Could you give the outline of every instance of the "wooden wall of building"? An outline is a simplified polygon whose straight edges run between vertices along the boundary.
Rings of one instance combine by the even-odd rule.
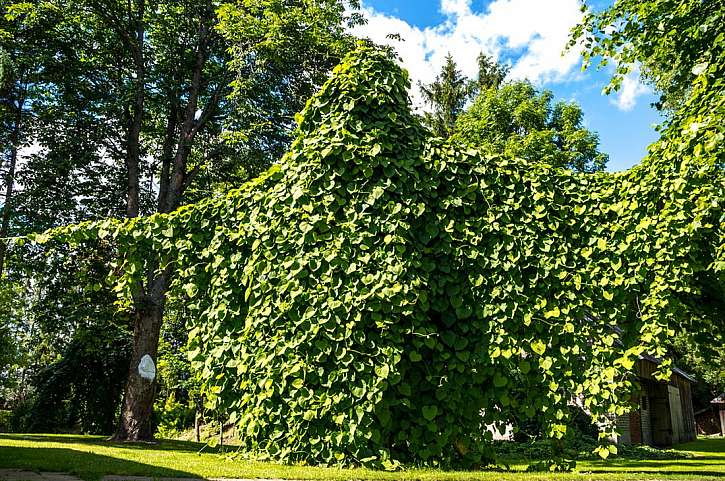
[[[658,363],[650,359],[644,358],[638,362],[636,371],[640,379],[642,390],[639,402],[640,408],[634,417],[632,412],[624,419],[618,421],[623,429],[626,422],[626,435],[622,436],[622,442],[640,443],[663,447],[696,439],[697,429],[692,402],[692,383],[690,379],[678,372],[673,372],[668,382],[658,381],[653,374],[658,369]]]
[[[678,375],[673,375],[675,378],[675,383],[680,393],[681,415],[683,426],[680,442],[687,442],[695,440],[697,436],[697,430],[692,399],[692,385],[690,381]]]

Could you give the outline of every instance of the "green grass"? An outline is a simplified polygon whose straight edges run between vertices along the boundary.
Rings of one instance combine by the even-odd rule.
[[[290,466],[228,459],[222,455],[205,449],[198,452],[203,445],[180,441],[163,441],[157,444],[121,444],[106,442],[103,438],[91,436],[16,434],[0,434],[0,469],[9,468],[70,473],[90,481],[96,480],[106,474],[125,475],[142,475],[156,477],[190,477],[205,478],[214,477],[334,480],[528,480],[653,480],[676,479],[725,481],[725,439],[709,438],[678,446],[677,449],[691,453],[692,457],[686,459],[666,460],[650,460],[612,459],[605,461],[581,461],[574,473],[557,474],[541,473],[524,473],[525,463],[512,466],[516,471],[492,470],[471,472],[424,469],[413,469],[395,472],[374,471],[363,469],[343,469]]]

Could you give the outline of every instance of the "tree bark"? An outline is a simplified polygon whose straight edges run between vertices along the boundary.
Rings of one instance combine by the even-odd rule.
[[[185,109],[176,151],[173,161],[172,169],[166,194],[166,199],[160,199],[159,204],[164,206],[168,212],[177,209],[184,191],[187,186],[187,162],[193,141],[201,124],[195,120],[198,106],[199,97],[202,86],[203,69],[207,59],[207,44],[209,32],[209,27],[202,21],[198,32],[199,42],[197,46],[187,105]]]
[[[178,114],[177,100],[174,94],[169,94],[169,114],[167,120],[167,125],[162,148],[161,169],[159,179],[160,184],[158,197],[157,208],[158,212],[168,212],[169,210],[166,204],[169,190],[171,164],[174,156],[173,151],[176,139],[177,124],[179,115]]]
[[[134,328],[133,351],[119,419],[118,428],[112,439],[119,441],[151,441],[154,437],[154,427],[152,421],[153,404],[155,398],[156,378],[150,380],[142,377],[139,372],[139,363],[145,355],[150,356],[155,366],[157,362],[158,344],[165,303],[165,294],[170,274],[164,273],[156,278],[150,274],[147,287],[141,284],[134,287]],[[131,43],[136,77],[133,103],[129,113],[129,122],[126,139],[127,199],[127,216],[132,219],[140,214],[140,136],[143,124],[145,101],[145,62],[144,58],[145,26],[144,20],[145,0],[138,0],[137,6],[134,41]]]
[[[170,273],[168,269],[152,281],[149,293],[136,296],[134,303],[135,307],[133,350],[124,397],[122,405],[118,430],[112,438],[117,441],[153,441],[155,427],[152,421],[152,414],[156,391],[156,379],[146,379],[140,375],[139,365],[145,354],[151,357],[155,367],[157,363],[158,345],[165,304],[165,294],[170,278]]]
[[[10,218],[12,206],[12,198],[14,186],[14,180],[17,162],[19,134],[22,117],[22,108],[24,101],[19,101],[16,112],[14,121],[13,130],[10,136],[10,156],[7,174],[5,179],[6,184],[2,215],[2,220],[0,226],[0,239],[8,238],[10,226]],[[7,249],[6,241],[0,240],[0,279],[4,272],[4,265]]]

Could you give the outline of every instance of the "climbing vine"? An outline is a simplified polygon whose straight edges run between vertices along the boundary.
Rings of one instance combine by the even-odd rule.
[[[75,242],[90,238],[113,238],[122,252],[113,281],[121,302],[130,296],[129,287],[152,264],[175,269],[173,292],[193,312],[190,330],[190,357],[205,383],[206,397],[239,426],[243,448],[251,456],[289,462],[386,465],[415,462],[435,465],[481,463],[489,424],[534,417],[543,420],[552,439],[565,437],[569,402],[579,397],[599,421],[628,409],[635,363],[641,353],[661,355],[665,339],[689,319],[686,300],[697,293],[697,275],[708,271],[722,284],[725,261],[722,159],[722,106],[703,105],[699,126],[674,126],[641,165],[623,173],[580,174],[518,159],[484,156],[474,148],[431,138],[409,109],[407,75],[384,53],[363,45],[347,57],[299,116],[296,140],[284,158],[262,176],[223,197],[182,208],[170,214],[125,221],[108,220],[62,228],[35,237],[40,242],[52,237]],[[600,448],[605,457],[614,448]],[[707,328],[693,322],[687,328]]]

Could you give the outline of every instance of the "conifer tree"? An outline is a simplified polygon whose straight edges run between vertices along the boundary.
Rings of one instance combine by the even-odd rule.
[[[446,57],[444,66],[434,82],[428,84],[418,83],[426,104],[431,107],[431,111],[424,114],[424,123],[439,137],[448,138],[454,131],[456,120],[461,113],[472,92],[472,86],[470,82],[458,68],[450,52]]]

